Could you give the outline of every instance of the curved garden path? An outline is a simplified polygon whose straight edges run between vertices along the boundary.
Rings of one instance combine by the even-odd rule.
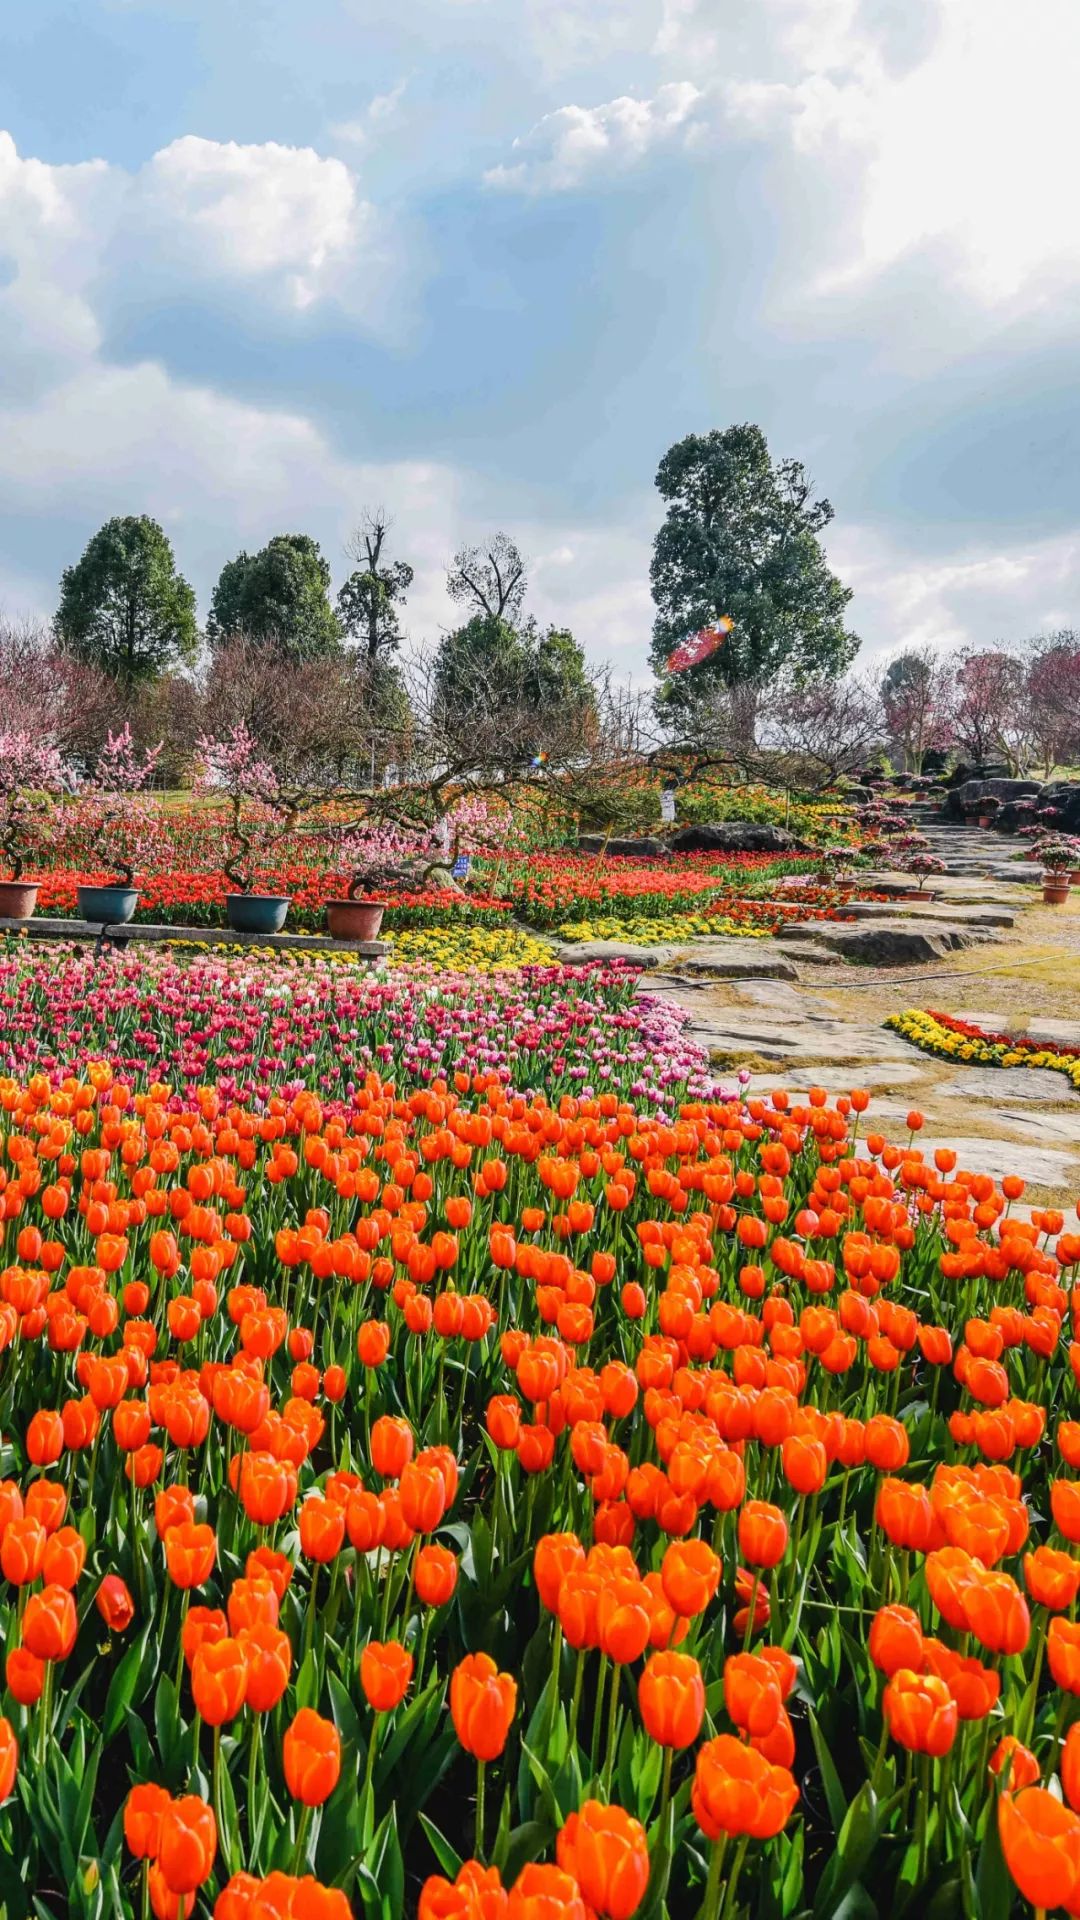
[[[1025,1201],[1069,1207],[1080,1203],[1080,1095],[1061,1073],[1023,1068],[996,1069],[932,1058],[883,1025],[888,1016],[911,1008],[932,1009],[974,1020],[981,1026],[1080,1045],[1080,888],[1063,908],[1044,907],[1031,870],[1015,865],[1016,842],[994,834],[939,827],[928,831],[951,868],[933,908],[878,908],[877,914],[926,926],[940,920],[970,926],[975,944],[939,954],[920,965],[857,964],[820,946],[814,927],[782,941],[702,943],[680,954],[659,953],[640,990],[663,993],[688,1009],[692,1033],[719,1068],[750,1067],[754,1091],[822,1085],[834,1093],[862,1085],[872,1092],[869,1120],[899,1139],[907,1138],[906,1115],[913,1107],[924,1115],[923,1147],[953,1146],[961,1164],[996,1176],[1017,1172],[1029,1182]],[[709,965],[705,946],[728,950]],[[771,966],[789,977],[765,978]]]

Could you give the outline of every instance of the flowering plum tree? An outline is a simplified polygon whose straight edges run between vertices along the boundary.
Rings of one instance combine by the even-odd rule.
[[[125,886],[133,886],[137,872],[160,864],[168,852],[159,806],[149,789],[161,751],[161,745],[138,754],[128,724],[118,734],[110,733],[98,756],[93,776],[77,784],[64,809],[64,825],[71,844],[87,868],[100,867]]]
[[[225,799],[228,809],[228,825],[222,867],[234,887],[244,893],[252,891],[260,871],[266,868],[276,848],[298,814],[301,798],[285,789],[273,767],[261,755],[245,723],[239,722],[220,738],[200,737],[196,749],[200,765],[195,784],[196,793]]]
[[[14,881],[22,878],[27,860],[51,841],[54,814],[53,797],[65,779],[63,765],[56,748],[27,731],[0,728],[0,854]]]

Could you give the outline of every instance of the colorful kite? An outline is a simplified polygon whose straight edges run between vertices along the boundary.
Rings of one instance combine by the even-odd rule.
[[[699,664],[712,655],[722,644],[735,623],[729,616],[723,616],[715,625],[698,631],[679,644],[667,658],[668,672],[679,672]]]

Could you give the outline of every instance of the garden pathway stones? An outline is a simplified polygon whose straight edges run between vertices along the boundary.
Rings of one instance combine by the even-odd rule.
[[[1073,1088],[1065,1076],[1053,1070],[1017,1068],[977,1069],[940,1089],[942,1095],[956,1099],[982,1101],[990,1098],[996,1104],[1001,1100],[1056,1106],[1080,1101],[1080,1090]]]

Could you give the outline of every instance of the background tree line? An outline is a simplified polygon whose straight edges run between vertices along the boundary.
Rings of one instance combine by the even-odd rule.
[[[811,786],[825,785],[883,752],[916,773],[931,751],[952,751],[970,763],[1051,769],[1080,755],[1080,637],[1068,630],[1025,643],[950,653],[909,647],[876,672],[852,670],[860,641],[846,623],[851,592],[830,569],[823,539],[834,512],[796,459],[774,460],[758,426],[742,425],[681,439],[664,455],[655,480],[666,511],[652,550],[654,688],[616,692],[568,630],[540,626],[527,610],[528,568],[514,541],[502,531],[453,555],[446,587],[461,620],[431,647],[409,648],[405,622],[414,569],[393,550],[392,523],[384,508],[365,510],[346,548],[350,569],[334,594],[330,565],[311,535],[284,533],[223,565],[201,630],[193,590],[179,572],[167,533],[148,516],[115,517],[94,534],[79,561],[65,570],[51,628],[0,628],[0,667],[10,699],[70,755],[91,760],[109,728],[126,719],[140,743],[163,741],[162,778],[179,783],[188,777],[194,743],[207,726],[242,722],[288,776],[315,759],[372,779],[423,754],[448,766],[479,758],[541,764],[554,753],[594,757],[601,736],[640,758],[687,755],[742,776],[768,777],[778,758]],[[690,669],[672,670],[673,649],[723,618],[734,622],[722,644]]]

